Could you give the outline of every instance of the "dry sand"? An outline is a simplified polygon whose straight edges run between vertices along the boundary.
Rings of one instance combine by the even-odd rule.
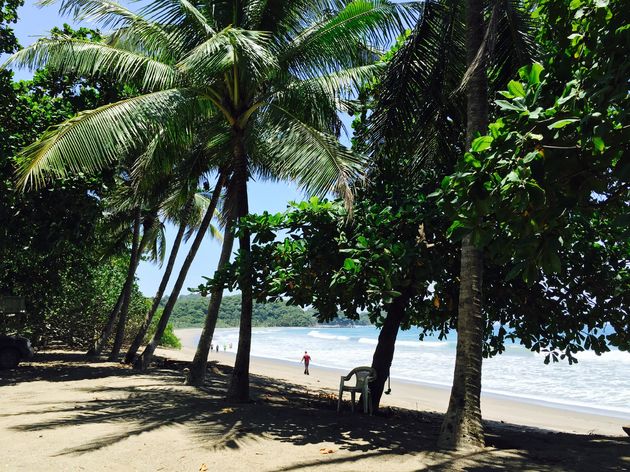
[[[630,471],[630,439],[619,430],[619,419],[570,412],[494,398],[484,398],[484,417],[493,420],[486,423],[487,448],[473,453],[445,453],[434,449],[441,416],[448,397],[448,391],[409,384],[394,383],[386,403],[410,409],[392,408],[383,416],[351,415],[347,408],[337,416],[334,392],[339,382],[339,371],[312,367],[310,376],[304,376],[299,365],[252,358],[252,403],[244,405],[227,404],[223,399],[233,356],[227,353],[213,353],[210,366],[211,378],[202,390],[181,385],[190,351],[159,351],[166,359],[142,375],[116,363],[100,362],[87,363],[79,353],[45,352],[15,371],[0,373],[0,470],[93,471],[294,471],[303,470],[370,471],[460,470],[481,471]],[[540,428],[586,433],[592,431],[615,436],[560,433]]]

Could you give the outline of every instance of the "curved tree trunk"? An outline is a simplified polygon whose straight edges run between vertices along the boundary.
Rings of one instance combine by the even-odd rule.
[[[145,337],[153,319],[170,278],[186,228],[186,222],[183,222],[180,226],[176,235],[163,276],[150,309],[147,313],[142,325],[135,337],[127,352],[123,361],[126,365],[132,363],[135,359],[137,352]]]
[[[134,361],[133,366],[136,369],[143,370],[149,365],[153,357],[155,350],[159,344],[166,328],[171,314],[180,292],[182,288],[189,269],[207,232],[215,211],[224,183],[224,176],[220,172],[210,203],[187,255],[180,270],[179,274],[165,307],[160,317],[155,333],[141,355]]]
[[[252,273],[250,247],[250,232],[241,228],[239,232],[239,244],[241,264],[239,279],[239,284],[242,294],[238,349],[230,383],[227,394],[227,399],[236,402],[249,402],[249,371],[251,342],[253,299],[252,292]],[[242,135],[237,135],[234,150],[235,163],[238,167],[236,171],[238,204],[238,218],[245,217],[248,213],[247,178],[247,162],[243,144]]]
[[[132,242],[130,260],[126,278],[122,289],[115,306],[109,316],[108,320],[99,337],[95,342],[91,349],[85,354],[89,357],[97,357],[101,355],[102,351],[110,337],[113,331],[120,312],[128,301],[129,295],[133,286],[137,264],[137,260],[139,256],[140,223],[141,215],[139,207],[135,213],[134,218]]]
[[[473,244],[469,235],[462,240],[460,276],[460,289],[457,330],[457,349],[453,384],[448,408],[440,431],[439,446],[450,449],[476,449],[484,446],[484,438],[480,404],[484,321],[482,311],[482,294],[483,260],[482,253]],[[467,90],[467,148],[470,146],[476,132],[486,133],[487,125],[488,90],[485,63],[483,59],[472,73]],[[469,66],[473,63],[482,44],[484,36],[483,0],[467,0],[466,22],[467,26],[467,62]]]
[[[376,348],[373,357],[372,366],[376,371],[377,377],[374,381],[370,383],[370,388],[372,407],[374,412],[378,411],[379,404],[383,393],[385,383],[390,374],[390,370],[395,350],[395,344],[400,325],[404,318],[407,305],[410,298],[408,288],[398,297],[392,302],[388,308],[386,317],[380,331]]]
[[[218,317],[223,294],[223,286],[212,289],[207,314],[196,352],[186,379],[186,384],[197,386],[203,385],[206,371],[208,355]],[[229,262],[232,251],[234,240],[234,234],[232,226],[233,222],[227,222],[226,227],[221,254],[215,276],[216,277]]]

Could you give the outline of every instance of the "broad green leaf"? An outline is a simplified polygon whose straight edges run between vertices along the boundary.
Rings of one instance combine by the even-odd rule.
[[[480,152],[490,148],[490,147],[494,139],[490,136],[480,136],[472,141],[471,146],[472,151],[476,152]]]
[[[527,164],[540,157],[540,155],[538,151],[533,151],[529,153],[523,158],[523,163]]]
[[[592,140],[595,150],[599,152],[599,153],[603,153],[605,149],[605,145],[604,141],[601,137],[597,136],[593,136]]]
[[[564,127],[569,124],[579,121],[577,118],[567,118],[569,119],[565,119],[559,120],[553,123],[548,126],[549,129],[559,129]]]
[[[353,271],[356,269],[356,264],[354,260],[350,258],[346,258],[343,265],[344,269],[348,270]]]
[[[517,97],[521,97],[523,98],[527,95],[521,83],[513,80],[508,83],[508,89],[511,94]]]
[[[522,112],[527,110],[525,106],[504,100],[496,100],[495,103],[502,109],[506,110],[510,110]]]

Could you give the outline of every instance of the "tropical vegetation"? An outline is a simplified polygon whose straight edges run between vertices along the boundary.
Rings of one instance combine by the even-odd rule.
[[[61,0],[60,11],[78,20],[93,20],[107,32],[63,27],[22,49],[10,29],[21,1],[0,2],[0,52],[11,54],[0,77],[0,293],[26,297],[31,315],[25,330],[40,346],[58,340],[98,358],[107,348],[109,360],[122,360],[138,369],[149,368],[157,345],[179,346],[173,327],[202,327],[201,337],[185,382],[199,386],[206,382],[208,353],[216,327],[239,327],[238,351],[226,396],[231,401],[248,402],[252,326],[310,326],[316,323],[372,323],[381,329],[372,364],[378,375],[371,385],[373,408],[377,410],[389,374],[399,330],[419,326],[421,335],[458,333],[454,380],[439,439],[439,447],[461,449],[485,446],[480,401],[483,358],[502,354],[507,341],[517,341],[551,361],[577,362],[578,351],[630,350],[630,240],[627,229],[630,188],[628,97],[630,30],[626,6],[622,0],[432,0],[404,3],[375,0],[216,1],[158,0],[133,10],[110,0]],[[281,213],[250,215],[248,193],[251,179],[292,181],[309,197]],[[223,245],[215,273],[186,296],[180,296],[202,241],[211,237]],[[140,294],[136,280],[141,259],[163,267],[163,277],[149,300]],[[341,112],[353,116],[352,146],[343,146]],[[10,69],[27,67],[35,72],[31,80],[14,82]],[[188,240],[188,250],[176,275],[176,260]],[[166,241],[166,225],[177,227],[173,241]]]

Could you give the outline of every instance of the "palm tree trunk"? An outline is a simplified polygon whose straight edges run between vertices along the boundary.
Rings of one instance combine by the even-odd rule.
[[[231,380],[227,394],[227,399],[236,402],[249,402],[249,371],[251,343],[253,300],[252,291],[252,266],[250,250],[250,231],[242,228],[239,232],[239,244],[241,263],[239,281],[242,297],[238,348]],[[237,135],[235,144],[234,153],[235,162],[238,167],[235,171],[236,175],[238,202],[238,217],[242,218],[248,214],[247,178],[247,159],[244,148],[242,137]]]
[[[463,238],[461,251],[460,288],[457,330],[457,349],[453,384],[448,409],[444,418],[440,433],[439,442],[440,447],[451,449],[476,449],[484,446],[484,437],[480,405],[484,320],[482,310],[483,257],[481,251],[476,248],[469,237]],[[488,121],[488,90],[485,61],[482,60],[474,69],[468,84],[467,95],[467,146],[470,146],[476,132],[486,133]],[[467,0],[467,62],[469,66],[473,63],[482,44],[484,36],[483,0]]]
[[[187,255],[180,270],[179,274],[165,307],[160,317],[155,333],[141,355],[134,361],[133,366],[135,369],[144,370],[150,363],[156,348],[159,344],[166,328],[173,309],[182,288],[189,269],[206,234],[213,217],[224,183],[224,174],[220,172],[210,203]]]
[[[390,369],[394,354],[395,348],[395,344],[400,325],[404,318],[408,302],[410,298],[408,288],[403,293],[392,302],[388,308],[386,317],[380,331],[377,345],[373,357],[372,366],[376,371],[377,377],[374,381],[370,383],[370,388],[372,407],[374,412],[378,411],[379,404],[383,393],[385,383],[390,374]]]
[[[124,339],[125,330],[127,321],[128,311],[130,305],[135,274],[139,264],[141,254],[143,253],[148,241],[145,233],[143,236],[136,253],[134,264],[134,269],[132,278],[132,282],[127,288],[120,311],[118,321],[115,338],[112,347],[112,349],[108,357],[109,361],[114,362],[118,360],[119,355]]]
[[[150,309],[147,313],[144,321],[128,350],[123,361],[126,365],[132,363],[135,359],[137,352],[145,337],[153,319],[170,278],[187,225],[185,221],[181,223],[175,238],[173,244],[162,279],[159,286]]]
[[[122,289],[114,308],[110,313],[108,320],[99,337],[85,355],[89,357],[96,357],[100,356],[102,351],[110,337],[114,329],[118,316],[126,302],[134,281],[139,249],[140,220],[141,216],[139,207],[135,213],[134,217],[132,243],[129,266],[126,278]]]
[[[186,384],[197,386],[203,385],[206,371],[208,355],[218,317],[223,294],[223,286],[214,288],[211,292],[207,315],[195,355],[186,379]],[[222,250],[217,268],[215,272],[215,278],[229,262],[232,251],[234,240],[234,234],[232,226],[233,222],[228,222],[224,235]]]

